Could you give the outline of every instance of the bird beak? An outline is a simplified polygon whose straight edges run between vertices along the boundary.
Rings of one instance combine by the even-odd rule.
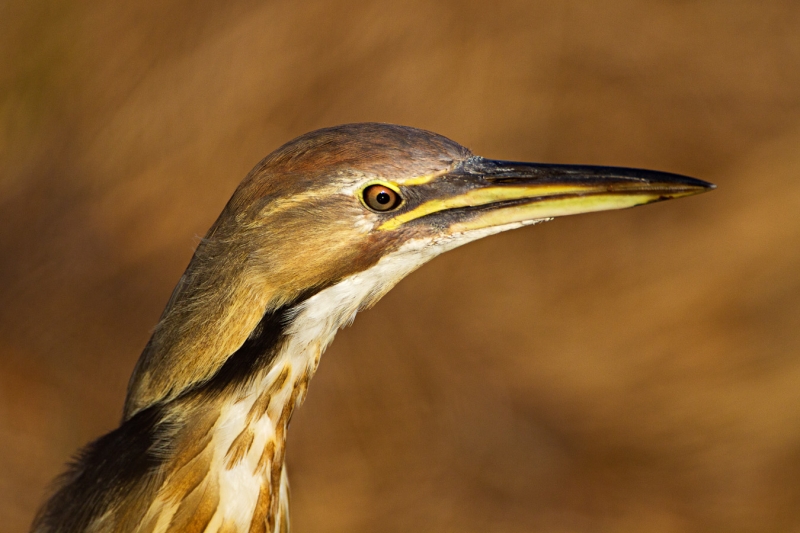
[[[407,224],[433,222],[448,227],[448,234],[518,223],[522,224],[567,215],[626,208],[700,193],[716,188],[713,184],[681,175],[656,171],[616,167],[508,162],[474,157],[466,161],[452,171],[424,179],[414,178],[407,184],[399,184],[410,200],[409,206],[381,225],[381,229],[391,230]]]

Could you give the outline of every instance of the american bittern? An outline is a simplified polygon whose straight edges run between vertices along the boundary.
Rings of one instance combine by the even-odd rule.
[[[351,322],[358,311],[370,307],[406,275],[439,254],[479,238],[564,215],[623,208],[700,193],[713,187],[708,183],[675,174],[622,168],[509,162],[484,159],[442,136],[409,127],[369,123],[338,126],[303,135],[270,154],[246,177],[195,252],[132,374],[121,426],[87,446],[63,478],[61,487],[36,516],[34,532],[264,532],[289,531],[288,484],[284,463],[286,431],[294,409],[302,403],[321,356],[339,328]]]

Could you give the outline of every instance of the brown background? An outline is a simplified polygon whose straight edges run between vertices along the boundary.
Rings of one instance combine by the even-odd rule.
[[[24,532],[50,481],[77,447],[115,426],[119,419],[127,378],[196,242],[216,216],[239,181],[261,157],[290,138],[317,127],[369,119],[430,128],[494,158],[654,167],[701,177],[720,185],[712,194],[625,211],[568,218],[487,239],[447,254],[408,278],[334,341],[292,426],[288,459],[293,483],[293,521],[297,532],[800,532],[800,5],[790,1],[631,1],[268,2],[4,0],[0,10],[0,531]]]

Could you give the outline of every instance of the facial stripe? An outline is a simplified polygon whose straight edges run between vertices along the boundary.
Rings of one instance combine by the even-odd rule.
[[[486,187],[470,190],[460,195],[435,199],[428,201],[413,209],[397,215],[379,226],[379,230],[393,230],[410,221],[427,215],[446,210],[484,205],[502,201],[565,195],[566,194],[583,194],[601,192],[608,189],[597,185],[570,184],[566,185],[548,184],[547,185]]]
[[[272,364],[278,354],[294,318],[292,309],[315,294],[320,289],[314,289],[303,293],[291,302],[265,314],[247,339],[225,362],[216,374],[208,382],[199,386],[213,390],[221,390],[231,385],[241,384],[254,377],[258,368],[266,368]]]

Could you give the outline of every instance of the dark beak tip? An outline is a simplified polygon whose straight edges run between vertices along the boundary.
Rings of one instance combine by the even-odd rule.
[[[713,190],[717,188],[717,185],[712,183],[697,179],[693,179],[692,185],[701,190],[697,192],[705,192]]]
[[[710,191],[716,189],[717,185],[706,181],[686,176],[678,175],[672,175],[667,179],[662,182],[668,187],[672,187],[683,188],[688,191],[698,194]]]

